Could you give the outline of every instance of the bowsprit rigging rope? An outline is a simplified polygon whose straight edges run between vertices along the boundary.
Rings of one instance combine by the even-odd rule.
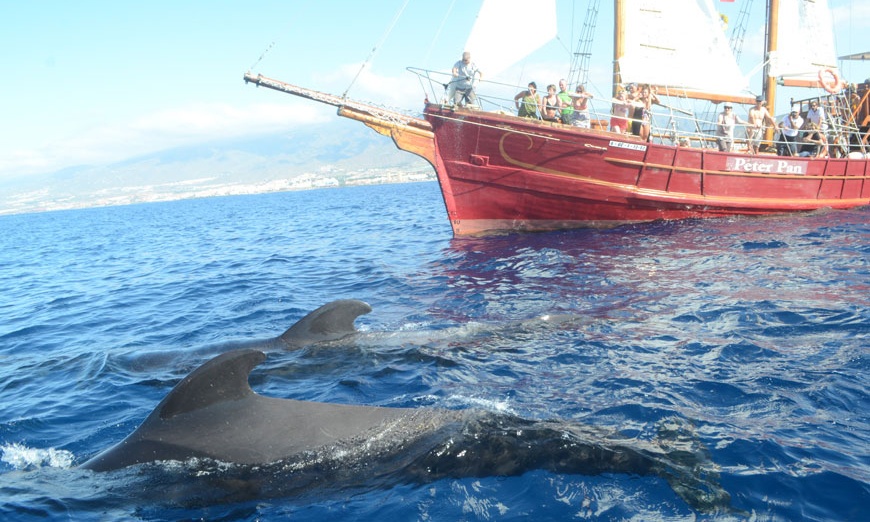
[[[395,16],[384,35],[383,35],[381,39],[372,49],[369,55],[362,65],[357,73],[351,81],[344,93],[342,94],[342,98],[346,97],[348,92],[360,75],[365,67],[371,61],[375,54],[391,32],[407,6],[410,0],[406,0]]]
[[[442,31],[451,14],[457,0],[453,0],[450,5],[438,28],[434,37],[431,42],[429,47],[424,57],[423,66],[430,69],[430,59],[433,49],[435,45],[439,39]]]
[[[255,67],[259,64],[275,44],[275,41],[273,40],[260,56],[248,70],[253,71]]]

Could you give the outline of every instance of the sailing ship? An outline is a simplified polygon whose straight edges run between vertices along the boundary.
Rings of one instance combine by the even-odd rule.
[[[747,77],[741,73],[712,0],[615,0],[613,96],[628,85],[648,84],[656,93],[658,105],[645,116],[646,132],[635,134],[609,128],[610,105],[618,100],[608,100],[605,112],[591,112],[589,125],[582,127],[514,115],[513,97],[499,98],[483,80],[476,84],[478,104],[456,104],[448,94],[450,74],[409,68],[430,86],[421,116],[407,114],[246,72],[244,81],[338,107],[338,115],[359,121],[393,140],[396,146],[426,159],[436,172],[450,224],[456,236],[610,226],[658,220],[763,215],[852,208],[870,204],[870,165],[868,143],[870,116],[870,84],[865,91],[848,85],[839,76],[827,0],[768,0],[765,74],[761,97],[773,104],[777,84],[805,86],[818,93],[790,104],[805,118],[813,101],[824,109],[821,133],[829,141],[824,154],[808,157],[798,155],[794,140],[785,144],[770,126],[761,149],[752,149],[745,139],[737,138],[732,149],[719,150],[714,117],[702,118],[696,108],[700,100],[714,105],[755,104],[758,98],[749,90]],[[478,63],[488,63],[488,70],[508,67],[505,57],[515,58],[530,50],[529,37],[520,39],[505,25],[518,18],[502,1],[485,0],[466,47]],[[534,23],[543,27],[542,41],[555,31],[555,6],[552,25]],[[523,48],[511,47],[510,40],[523,40]],[[491,31],[511,38],[492,38]]]

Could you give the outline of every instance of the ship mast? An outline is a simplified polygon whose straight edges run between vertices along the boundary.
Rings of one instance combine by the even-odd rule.
[[[623,0],[614,0],[614,44],[613,67],[613,77],[612,96],[617,98],[619,86],[622,82],[618,60],[624,53],[624,18],[625,6]]]
[[[778,42],[778,36],[777,32],[779,13],[779,0],[767,0],[767,23],[766,27],[767,37],[765,53],[766,64],[764,68],[764,82],[762,94],[768,102],[768,109],[771,115],[775,115],[776,78],[769,74],[770,68],[770,60],[771,54],[777,50]]]
[[[774,118],[776,117],[775,106],[776,84],[776,78],[769,74],[771,65],[770,62],[771,53],[777,51],[778,41],[778,32],[779,0],[768,0],[766,27],[767,37],[765,55],[766,61],[763,74],[764,76],[762,93],[764,98],[768,103],[768,110],[770,115]],[[775,127],[768,127],[764,134],[764,140],[768,142],[772,142],[775,134]]]

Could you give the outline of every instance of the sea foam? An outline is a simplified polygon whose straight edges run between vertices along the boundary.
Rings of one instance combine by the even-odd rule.
[[[0,461],[8,464],[18,470],[34,469],[44,467],[68,468],[72,467],[74,460],[74,455],[69,451],[52,448],[45,449],[35,448],[30,448],[18,443],[13,443],[0,446]]]

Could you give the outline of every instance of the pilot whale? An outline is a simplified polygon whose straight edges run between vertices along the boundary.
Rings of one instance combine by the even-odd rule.
[[[669,446],[627,439],[594,427],[559,421],[537,421],[487,411],[428,408],[399,408],[337,404],[265,397],[253,391],[248,382],[250,371],[266,359],[265,353],[250,348],[230,351],[209,360],[178,383],[131,435],[80,465],[87,470],[108,471],[158,461],[219,462],[257,469],[273,466],[290,475],[280,481],[281,495],[341,481],[345,483],[423,483],[450,477],[514,476],[537,468],[559,473],[593,474],[611,472],[662,476],[691,507],[709,512],[727,505],[730,497],[716,482],[704,452],[680,440]]]
[[[252,347],[256,344],[272,345],[286,349],[297,349],[308,345],[338,340],[359,333],[353,324],[359,316],[370,313],[372,309],[370,305],[360,300],[352,299],[342,299],[327,303],[312,311],[294,324],[281,335],[264,343],[234,343],[233,348]]]
[[[258,349],[281,348],[285,350],[293,350],[318,345],[355,345],[359,347],[383,347],[415,345],[428,346],[434,341],[443,339],[455,344],[459,340],[470,341],[476,338],[485,338],[510,332],[532,331],[540,328],[575,327],[591,323],[593,319],[573,314],[547,314],[519,321],[496,325],[474,322],[434,330],[428,329],[417,330],[404,328],[398,331],[358,331],[353,324],[359,316],[370,313],[372,309],[368,303],[354,299],[341,299],[326,304],[309,313],[278,337],[264,342],[237,342],[224,345],[224,349],[253,348]]]
[[[386,344],[424,344],[430,342],[433,336],[452,340],[489,334],[510,329],[520,330],[537,328],[543,325],[574,325],[590,321],[575,315],[567,314],[549,314],[506,325],[496,326],[477,323],[467,324],[436,331],[429,330],[419,331],[404,330],[400,332],[359,332],[354,325],[356,318],[371,312],[372,308],[368,303],[354,299],[342,299],[327,303],[309,313],[278,337],[264,341],[245,341],[225,344],[224,349],[257,348],[282,348],[286,350],[293,350],[313,345],[339,342],[346,343],[374,344],[380,346]]]
[[[573,327],[590,322],[590,319],[570,314],[550,314],[504,325],[495,325],[473,322],[451,327],[429,330],[370,331],[360,332],[355,326],[355,321],[361,316],[371,312],[372,308],[368,303],[355,299],[340,299],[325,304],[310,312],[291,326],[279,336],[264,339],[236,340],[181,351],[173,350],[144,351],[140,348],[128,353],[114,354],[113,358],[121,367],[141,372],[177,366],[185,366],[191,359],[211,356],[232,350],[248,348],[268,352],[285,352],[318,347],[355,347],[363,350],[370,349],[382,350],[402,346],[429,346],[442,339],[454,345],[457,341],[472,342],[476,339],[486,338],[509,331],[528,331],[540,328]]]
[[[310,312],[291,326],[279,336],[264,339],[236,340],[189,349],[183,351],[171,350],[144,351],[139,347],[128,353],[113,354],[112,358],[120,367],[138,372],[153,371],[169,367],[185,366],[193,360],[198,364],[204,357],[208,357],[232,350],[247,348],[270,352],[282,352],[298,350],[324,343],[339,342],[343,339],[355,337],[359,333],[354,324],[357,318],[372,311],[371,306],[363,301],[355,299],[340,299],[325,304]]]

